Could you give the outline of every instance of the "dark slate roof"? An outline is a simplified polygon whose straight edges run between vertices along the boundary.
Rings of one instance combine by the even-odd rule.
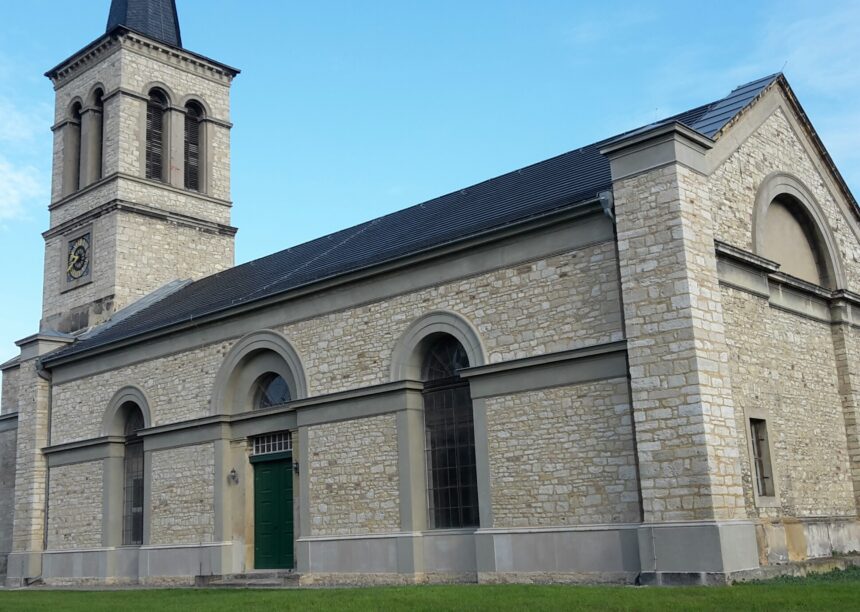
[[[612,189],[609,163],[599,150],[610,142],[631,133],[627,132],[440,197],[232,268],[181,287],[155,303],[113,324],[98,328],[75,343],[43,358],[45,363],[210,315],[317,282],[455,242],[596,198],[600,192]],[[735,114],[748,105],[780,75],[774,75],[736,89],[725,98],[684,112],[641,129],[673,122],[681,123],[710,137],[716,134]]]
[[[182,48],[180,28],[176,9],[175,0],[112,0],[107,24],[106,32],[110,32],[121,25],[155,40],[176,47]]]

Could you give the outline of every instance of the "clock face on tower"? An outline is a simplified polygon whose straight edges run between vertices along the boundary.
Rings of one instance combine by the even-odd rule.
[[[88,233],[68,242],[68,247],[66,264],[67,268],[67,281],[70,282],[82,279],[90,274],[91,260],[91,235]]]

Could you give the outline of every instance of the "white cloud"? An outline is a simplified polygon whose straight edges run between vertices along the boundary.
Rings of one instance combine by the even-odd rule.
[[[22,110],[8,99],[0,97],[0,142],[7,142],[21,144],[34,142],[38,134],[48,127],[50,121],[42,107],[35,110]]]
[[[47,192],[44,181],[37,169],[31,166],[19,166],[12,163],[0,155],[0,224],[4,221],[18,219],[25,217],[29,202],[45,196]]]

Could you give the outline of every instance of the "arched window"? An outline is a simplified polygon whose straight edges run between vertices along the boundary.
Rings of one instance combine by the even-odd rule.
[[[63,194],[68,195],[77,191],[80,187],[81,135],[81,114],[82,106],[80,102],[75,102],[71,107],[68,119],[63,129]]]
[[[184,157],[184,178],[185,188],[190,190],[201,191],[202,175],[202,163],[203,127],[203,109],[198,103],[191,101],[186,106],[185,120]]]
[[[465,349],[454,337],[441,333],[428,343],[422,369],[424,384],[423,396],[425,428],[425,445],[429,510],[428,519],[430,528],[455,528],[477,526],[479,522],[479,513],[472,402],[468,382],[460,378],[458,371],[470,365]]]
[[[167,132],[165,124],[165,118],[168,105],[167,96],[161,90],[153,89],[150,93],[146,111],[146,143],[145,174],[146,178],[164,181],[166,180],[165,172],[167,166],[165,162],[167,148],[166,143]]]
[[[289,402],[292,397],[289,386],[285,379],[281,376],[275,373],[269,372],[260,377],[255,384],[253,404],[253,409],[262,409],[285,404]]]
[[[816,225],[804,212],[803,207],[789,195],[782,195],[773,200],[767,208],[765,219],[764,244],[761,255],[780,264],[780,271],[816,285],[828,287],[833,283],[829,277],[826,257],[819,238],[816,234]]]
[[[144,505],[144,461],[143,442],[137,433],[145,427],[143,414],[137,405],[130,403],[125,406],[126,420],[124,431],[125,437],[124,472],[123,503],[123,534],[122,541],[123,545],[134,545],[138,546],[143,543]]]

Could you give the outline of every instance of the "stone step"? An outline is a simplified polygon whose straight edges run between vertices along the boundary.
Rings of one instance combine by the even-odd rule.
[[[216,576],[198,577],[197,584],[201,586],[216,588],[281,588],[299,586],[299,575],[290,569],[285,571],[264,571]]]

